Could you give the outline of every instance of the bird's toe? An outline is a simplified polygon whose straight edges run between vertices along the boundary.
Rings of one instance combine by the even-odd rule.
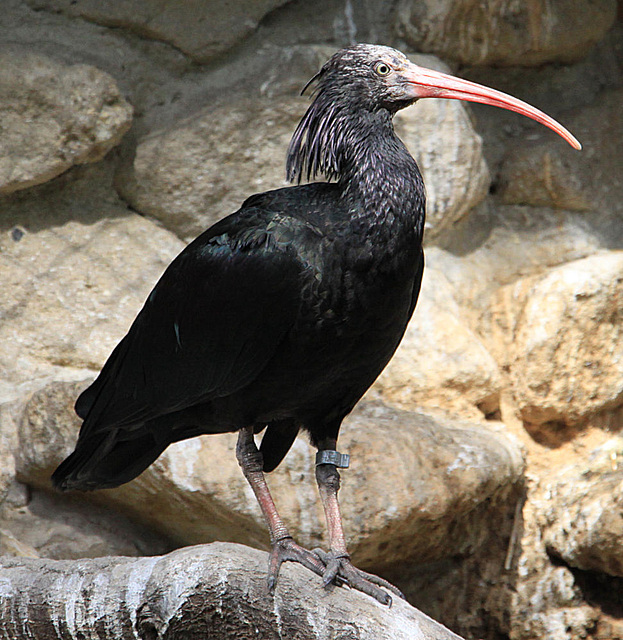
[[[325,565],[321,559],[314,553],[298,545],[290,536],[276,541],[273,543],[269,558],[269,566],[267,580],[269,591],[274,593],[281,565],[285,562],[296,562],[303,565],[308,569],[320,576],[324,576],[326,569]]]
[[[326,552],[320,549],[314,549],[314,553],[321,559],[326,568],[323,575],[323,582],[326,587],[332,584],[346,584],[350,587],[371,596],[384,605],[391,606],[392,598],[388,591],[400,598],[405,599],[401,591],[385,579],[357,568],[351,563],[350,558],[347,554],[339,554],[332,552]]]

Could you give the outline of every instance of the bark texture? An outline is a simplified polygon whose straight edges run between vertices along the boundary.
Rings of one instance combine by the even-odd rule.
[[[391,608],[384,607],[365,595],[344,588],[322,589],[319,578],[297,565],[285,564],[274,596],[268,594],[265,579],[267,553],[226,542],[180,549],[165,556],[135,558],[115,557],[69,561],[5,557],[0,560],[0,640],[50,640],[55,639],[92,640],[226,639],[351,640],[429,640],[461,640],[457,636],[405,602],[395,600]]]

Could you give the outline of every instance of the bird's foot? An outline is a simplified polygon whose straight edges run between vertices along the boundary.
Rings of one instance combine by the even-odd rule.
[[[321,559],[324,566],[323,578],[324,586],[328,587],[331,583],[346,584],[351,588],[358,590],[374,598],[383,605],[392,606],[392,596],[380,587],[382,587],[400,598],[404,599],[402,592],[389,582],[373,574],[368,573],[355,567],[351,562],[348,554],[338,554],[331,551],[327,553],[321,549],[314,549],[314,553]]]
[[[325,564],[317,554],[306,549],[297,544],[291,537],[285,537],[273,542],[272,549],[269,558],[269,566],[267,579],[269,591],[272,593],[276,585],[278,576],[282,563],[287,561],[299,563],[320,576],[324,576],[326,571]],[[347,581],[338,576],[337,584],[343,584]]]

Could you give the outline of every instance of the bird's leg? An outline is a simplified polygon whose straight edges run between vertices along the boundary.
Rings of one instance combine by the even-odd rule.
[[[319,462],[316,466],[316,478],[326,518],[330,547],[329,554],[318,549],[314,552],[322,559],[326,567],[323,577],[325,586],[340,578],[345,581],[352,588],[363,592],[373,597],[382,604],[391,605],[392,600],[391,596],[379,587],[384,587],[399,597],[404,598],[403,594],[389,582],[377,576],[358,569],[352,565],[346,545],[338,499],[338,493],[340,485],[340,476],[335,464]],[[322,443],[329,446],[320,452],[328,450],[334,452],[336,444],[335,440]]]
[[[236,451],[236,456],[245,477],[253,490],[261,509],[269,530],[272,549],[270,554],[267,580],[269,589],[271,593],[275,588],[279,571],[282,563],[286,561],[298,562],[319,575],[323,576],[326,568],[317,555],[305,549],[294,542],[278,512],[266,482],[263,470],[263,462],[262,455],[255,444],[252,427],[240,429]]]

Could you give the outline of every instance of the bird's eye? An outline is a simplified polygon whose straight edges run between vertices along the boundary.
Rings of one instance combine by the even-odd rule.
[[[387,64],[383,62],[379,62],[375,65],[374,69],[377,74],[381,76],[386,76],[390,73],[391,69],[388,64]]]

